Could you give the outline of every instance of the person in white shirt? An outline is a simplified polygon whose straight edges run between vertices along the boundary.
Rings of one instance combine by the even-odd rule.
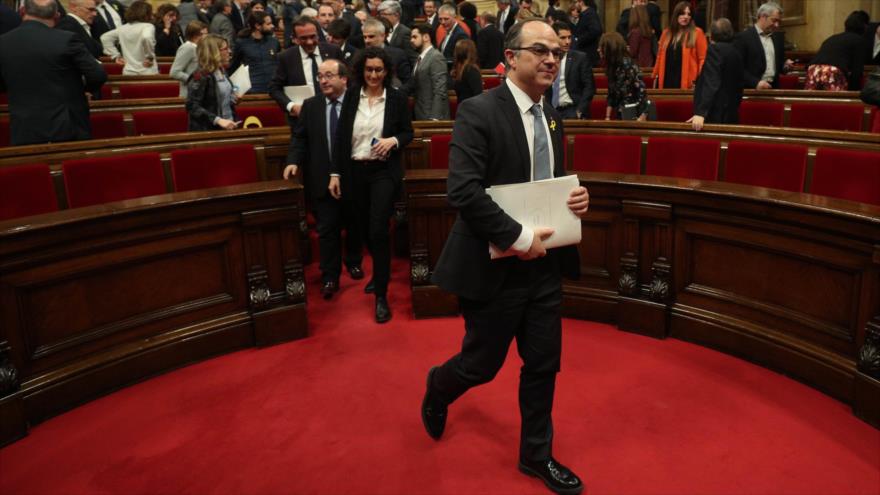
[[[158,74],[158,66],[155,61],[155,25],[151,22],[153,13],[152,6],[144,0],[135,0],[127,10],[125,18],[128,23],[101,35],[101,42],[104,48],[104,52],[119,64],[124,66],[122,75],[143,75]],[[121,50],[121,54],[115,45],[119,43]]]
[[[187,40],[177,51],[170,70],[170,77],[180,82],[180,91],[179,96],[185,98],[187,95],[187,82],[191,75],[198,69],[197,50],[196,51],[197,44],[201,38],[208,34],[208,29],[207,25],[200,21],[191,21],[185,28],[185,36]]]

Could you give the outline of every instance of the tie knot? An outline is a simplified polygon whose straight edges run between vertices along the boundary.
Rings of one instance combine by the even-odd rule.
[[[531,112],[535,118],[541,118],[542,114],[541,107],[539,104],[534,104],[530,109]]]
[[[308,53],[308,57],[313,60],[316,58],[316,54],[314,52],[309,54]]]

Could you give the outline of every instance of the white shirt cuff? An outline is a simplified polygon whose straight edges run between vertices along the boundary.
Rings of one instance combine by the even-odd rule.
[[[288,113],[290,112],[294,105],[295,104],[291,101],[286,105],[286,109]]]
[[[533,240],[534,234],[533,230],[523,225],[521,233],[516,241],[511,245],[510,249],[518,253],[523,253],[528,252],[532,244]]]

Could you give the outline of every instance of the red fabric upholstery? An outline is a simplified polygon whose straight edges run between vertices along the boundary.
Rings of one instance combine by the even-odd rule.
[[[482,78],[482,83],[484,91],[486,91],[496,87],[500,85],[503,80],[499,77],[492,76],[494,77],[486,77]]]
[[[448,169],[449,153],[449,148],[452,135],[431,135],[430,156],[430,168],[435,169]]]
[[[135,135],[149,135],[187,132],[188,128],[188,116],[186,110],[182,109],[175,109],[171,110],[147,111],[132,113]]]
[[[8,119],[2,118],[0,121],[0,147],[6,147],[10,145],[11,136],[10,135],[10,123]]]
[[[752,125],[773,126],[782,127],[785,106],[782,102],[762,101],[745,100],[741,103],[739,115],[739,123],[742,125]]]
[[[646,88],[651,88],[653,87],[654,79],[653,75],[645,75],[641,77],[646,86]]]
[[[596,120],[603,120],[605,116],[605,111],[607,103],[607,99],[597,97],[592,100],[590,110],[590,118]]]
[[[236,108],[237,118],[243,122],[250,116],[254,116],[258,118],[264,127],[282,127],[288,125],[285,113],[276,105],[269,106],[241,106]]]
[[[254,182],[258,180],[256,159],[253,147],[249,145],[237,145],[228,147],[202,148],[175,151],[171,153],[171,169],[176,192]]]
[[[100,93],[101,95],[101,99],[108,100],[106,99],[110,99],[113,97],[112,92],[112,86],[108,84],[104,84],[101,88]]]
[[[92,139],[101,139],[125,137],[126,133],[124,123],[123,114],[119,113],[90,113],[91,133]]]
[[[122,75],[123,66],[112,62],[107,63],[103,63],[102,66],[107,74],[108,75]]]
[[[636,174],[640,173],[641,138],[637,136],[621,136],[594,134],[583,134],[574,136],[572,170],[579,171],[606,172]]]
[[[799,75],[780,75],[779,80],[779,89],[787,89],[792,90],[799,89],[803,89],[803,86],[799,79]]]
[[[693,116],[693,105],[692,100],[666,99],[654,99],[656,105],[658,121],[675,122],[685,122]]]
[[[718,141],[711,140],[683,138],[649,137],[645,174],[650,175],[667,176],[706,180],[716,180],[720,145]]]
[[[8,104],[8,94],[4,92],[2,93],[0,93],[0,104]]]
[[[875,108],[873,111],[873,117],[872,122],[871,133],[880,133],[880,112]]]
[[[169,74],[170,72],[171,67],[172,63],[159,63],[158,65],[159,73],[162,74]]]
[[[608,77],[605,75],[594,75],[595,87],[597,89],[608,89]]]
[[[803,191],[806,163],[808,150],[806,146],[798,145],[762,143],[747,141],[730,141],[728,148],[726,163],[725,181],[797,192]]]
[[[449,98],[450,119],[453,120],[456,118],[458,103],[459,103],[457,99],[458,98]]]
[[[126,99],[163,98],[164,97],[175,97],[179,96],[179,85],[176,81],[172,83],[153,83],[131,84],[119,84],[119,93],[121,98]]]
[[[840,198],[860,202],[880,205],[880,152],[863,151],[827,148],[818,148],[813,170],[812,182],[810,193]]]
[[[56,195],[53,185],[48,164],[34,164],[15,167],[0,168],[0,220],[22,217],[55,211],[58,209]]]
[[[138,154],[65,161],[62,166],[69,207],[73,208],[166,193],[165,179],[159,153]]]
[[[862,104],[807,103],[806,103],[791,103],[790,127],[801,128],[837,130],[858,132],[862,131],[862,119],[864,108]]]

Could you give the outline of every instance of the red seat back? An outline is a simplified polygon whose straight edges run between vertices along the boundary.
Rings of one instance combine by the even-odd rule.
[[[880,152],[863,151],[828,148],[818,148],[812,176],[810,193],[840,198],[865,203],[880,205]]]
[[[482,78],[482,85],[485,92],[500,85],[503,80],[499,77],[492,76],[494,77],[486,77]]]
[[[803,89],[803,85],[801,84],[800,79],[798,75],[780,75],[779,80],[779,89],[789,89],[787,90]]]
[[[0,168],[0,220],[23,217],[56,211],[58,208],[56,196],[48,165],[44,164],[34,164],[15,167]]]
[[[121,75],[124,66],[111,62],[103,63],[102,66],[107,74],[108,75]]]
[[[166,193],[165,179],[159,153],[144,153],[142,154],[125,155],[65,161],[62,166],[69,207],[73,208]]]
[[[171,167],[173,180],[176,191],[184,191],[254,182],[258,180],[256,159],[253,147],[249,145],[236,145],[224,147],[200,148],[175,151],[171,153]]]
[[[5,147],[9,146],[11,141],[11,137],[10,132],[11,132],[9,120],[6,118],[0,118],[0,147]]]
[[[790,127],[799,128],[822,129],[858,132],[862,130],[862,122],[864,106],[860,104],[809,103],[791,103]]]
[[[642,79],[645,84],[646,88],[653,88],[654,79],[654,75],[644,75],[643,74]]]
[[[8,104],[8,94],[4,92],[0,92],[0,104]]]
[[[605,111],[607,104],[607,99],[597,97],[592,100],[590,108],[590,118],[596,120],[603,120],[605,116]]]
[[[576,171],[606,172],[636,174],[640,173],[641,140],[640,136],[623,136],[592,134],[581,134],[574,137],[572,169]]]
[[[100,90],[101,99],[105,100],[110,99],[113,97],[112,90],[112,86],[109,84],[103,84]]]
[[[871,133],[880,133],[880,111],[874,108],[873,113],[873,117],[872,122]]]
[[[282,127],[288,125],[285,113],[276,105],[268,105],[264,106],[241,106],[236,108],[237,118],[243,122],[250,116],[254,116],[259,119],[263,127]]]
[[[594,75],[595,89],[607,89],[609,84],[607,75],[601,74],[603,75]]]
[[[751,125],[774,126],[780,127],[783,126],[784,110],[785,104],[780,102],[764,101],[745,100],[741,103],[739,115],[739,123],[742,125]]]
[[[151,98],[174,97],[179,96],[180,89],[177,82],[171,83],[152,83],[130,84],[119,84],[119,94],[121,99],[140,99]]]
[[[713,140],[682,138],[649,137],[645,174],[652,175],[678,177],[705,180],[716,180],[717,176],[720,142]]]
[[[135,112],[132,114],[134,126],[135,135],[149,135],[173,133],[185,133],[188,129],[188,116],[185,109],[174,109],[172,110],[166,110]]]
[[[124,122],[123,114],[119,113],[90,113],[91,135],[93,139],[101,139],[125,137],[126,133]]]
[[[172,64],[170,63],[159,63],[158,65],[158,69],[160,74],[169,74]]]
[[[692,100],[668,99],[656,99],[655,103],[657,111],[657,120],[669,122],[685,122],[693,116],[693,105]]]
[[[803,191],[808,149],[804,145],[773,144],[748,141],[730,141],[728,148],[726,162],[725,181],[797,192]]]
[[[457,112],[458,102],[457,98],[450,98],[448,104],[449,102],[450,118],[451,120],[455,120]]]
[[[431,135],[430,154],[430,168],[435,169],[447,169],[449,164],[449,149],[452,135]]]

